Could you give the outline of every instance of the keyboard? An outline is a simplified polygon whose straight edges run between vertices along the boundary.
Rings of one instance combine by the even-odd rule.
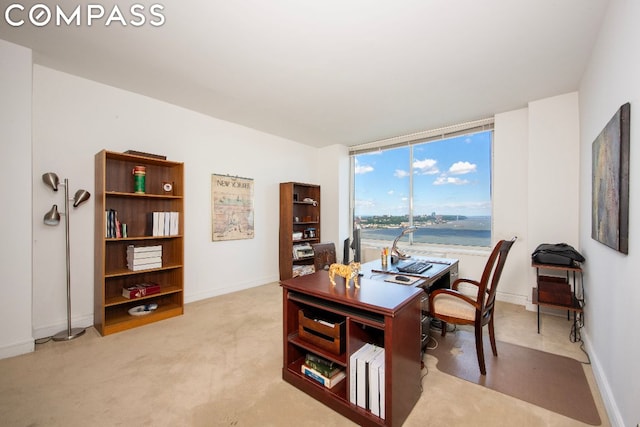
[[[413,274],[420,274],[432,267],[432,264],[430,263],[419,261],[416,261],[396,267],[399,272]]]

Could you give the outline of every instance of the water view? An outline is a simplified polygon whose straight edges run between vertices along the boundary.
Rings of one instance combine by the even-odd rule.
[[[468,217],[464,216],[450,216],[443,218],[434,218],[428,219],[421,217],[414,219],[414,223],[418,228],[413,234],[414,243],[438,244],[489,247],[491,243],[491,216]],[[387,216],[383,217],[369,216],[371,217],[360,217],[358,221],[361,228],[361,239],[366,240],[378,240],[393,241],[408,224],[408,217],[396,217],[396,219]],[[405,235],[401,241],[408,241],[409,237]]]

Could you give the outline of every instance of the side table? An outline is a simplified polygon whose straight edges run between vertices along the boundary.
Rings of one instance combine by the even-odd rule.
[[[540,333],[540,307],[545,306],[557,309],[567,309],[567,319],[570,320],[570,315],[573,311],[573,333],[577,334],[577,320],[578,314],[582,314],[584,305],[583,290],[583,276],[581,266],[577,264],[570,266],[566,266],[546,264],[532,263],[532,267],[536,269],[536,286],[532,290],[532,302],[537,305],[537,321],[538,333]],[[546,272],[548,274],[559,273],[563,273],[563,276],[550,275],[542,274]]]

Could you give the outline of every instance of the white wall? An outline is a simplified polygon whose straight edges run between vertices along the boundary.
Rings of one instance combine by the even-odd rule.
[[[318,166],[318,183],[321,187],[321,215],[322,221],[321,238],[322,242],[334,242],[336,246],[336,253],[338,262],[342,262],[343,241],[351,236],[349,210],[349,204],[350,190],[349,186],[350,178],[348,147],[340,145],[333,145],[317,151],[316,161]]]
[[[527,153],[528,166],[527,207],[527,246],[529,256],[540,243],[567,243],[579,250],[579,225],[577,219],[579,215],[579,164],[576,160],[580,157],[579,130],[578,93],[571,93],[529,103],[529,139]],[[536,282],[534,268],[529,268],[529,282],[533,287]]]
[[[0,40],[0,158],[4,159],[0,172],[0,180],[3,184],[3,200],[0,212],[0,222],[3,226],[2,244],[0,250],[0,269],[2,273],[0,307],[0,359],[32,351],[34,347],[31,324],[31,301],[32,297],[31,252],[32,231],[31,222],[32,199],[31,190],[31,93],[32,59],[31,50]]]
[[[529,103],[529,141],[527,153],[529,174],[528,185],[528,203],[529,207],[528,226],[533,251],[536,242],[543,243],[565,242],[578,247],[578,219],[579,206],[578,202],[579,164],[576,160],[580,157],[578,99],[577,92],[533,102]]]
[[[493,205],[492,215],[494,240],[509,239],[514,236],[518,238],[511,250],[499,285],[497,299],[524,305],[530,298],[530,284],[527,280],[530,268],[530,256],[527,224],[528,220],[528,177],[529,171],[526,154],[529,146],[529,110],[525,108],[519,110],[495,115],[494,129],[492,195]],[[476,268],[475,277],[479,277],[487,257],[482,257],[482,264]]]
[[[33,326],[36,337],[48,336],[66,327],[64,240],[63,227],[44,227],[41,216],[56,202],[60,205],[64,202],[41,182],[41,173],[52,171],[70,179],[70,189],[85,188],[94,193],[94,154],[101,150],[125,151],[129,149],[166,155],[168,159],[185,162],[185,301],[189,302],[278,280],[278,249],[279,181],[317,182],[315,159],[318,150],[300,144],[186,110],[166,103],[35,65],[33,83],[33,208],[32,220],[34,229]],[[210,178],[212,173],[254,178],[255,239],[223,242],[211,242]],[[88,203],[71,212],[72,319],[74,327],[91,325],[93,321],[93,203]],[[55,256],[48,259],[54,249]]]
[[[637,23],[640,12],[640,1],[612,0],[604,20],[602,28],[580,86],[580,147],[580,243],[585,258],[585,284],[587,300],[585,311],[585,338],[598,383],[605,400],[613,426],[634,426],[640,422],[639,390],[640,384],[640,342],[637,331],[640,309],[640,285],[638,275],[640,260],[640,227],[638,222],[640,209],[640,146],[640,55],[640,27]],[[596,241],[591,238],[591,206],[592,142],[621,105],[627,102],[631,102],[631,113],[629,229],[629,255],[624,255]]]

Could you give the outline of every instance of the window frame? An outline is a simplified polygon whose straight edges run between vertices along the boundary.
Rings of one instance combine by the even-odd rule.
[[[355,159],[357,155],[407,146],[410,146],[409,153],[409,212],[408,217],[410,226],[414,224],[414,153],[413,146],[425,143],[483,132],[491,131],[490,158],[490,179],[489,188],[491,200],[491,209],[490,240],[487,246],[478,246],[430,243],[414,242],[413,233],[407,234],[408,242],[412,252],[423,252],[427,253],[440,252],[484,252],[490,249],[493,236],[494,224],[493,201],[493,174],[494,142],[495,138],[494,131],[494,118],[490,118],[459,124],[422,132],[390,138],[350,147],[349,151],[350,163],[350,198],[349,203],[350,221],[349,228],[352,236],[355,222]],[[362,239],[363,245],[374,247],[384,247],[386,240]]]

